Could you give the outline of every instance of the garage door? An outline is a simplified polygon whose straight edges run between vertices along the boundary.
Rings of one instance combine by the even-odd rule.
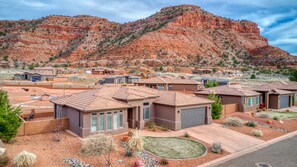
[[[290,100],[289,96],[280,96],[280,108],[284,108],[289,107],[289,98]]]
[[[183,128],[187,128],[199,125],[203,125],[205,124],[206,114],[206,108],[204,107],[200,107],[202,108],[197,108],[185,109],[181,110],[181,127]]]
[[[34,82],[41,81],[41,77],[39,76],[32,76],[32,82]]]

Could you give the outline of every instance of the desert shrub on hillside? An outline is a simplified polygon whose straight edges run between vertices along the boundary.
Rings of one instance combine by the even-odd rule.
[[[117,150],[117,146],[115,141],[114,140],[111,135],[108,135],[100,133],[100,134],[93,135],[88,137],[84,139],[81,148],[81,154],[91,156],[96,156],[100,155],[104,156],[105,159],[110,166],[111,162],[111,154],[112,152]]]
[[[252,132],[253,136],[259,137],[263,137],[263,132],[260,130],[255,130]]]
[[[130,149],[133,153],[142,151],[143,149],[144,142],[143,141],[143,137],[140,130],[136,129],[133,132],[133,134],[129,141],[128,142],[128,149]]]
[[[273,116],[273,120],[275,120],[279,121],[280,119],[281,118],[277,116]]]
[[[25,151],[20,152],[15,158],[14,156],[13,162],[14,166],[19,167],[33,167],[36,161],[36,157],[37,158],[35,154]]]
[[[243,126],[244,122],[242,119],[235,117],[228,117],[227,119],[226,117],[225,125],[230,126],[235,126],[239,127]]]

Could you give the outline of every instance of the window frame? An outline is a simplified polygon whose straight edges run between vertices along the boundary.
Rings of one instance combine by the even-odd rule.
[[[149,120],[151,115],[150,111],[150,107],[149,102],[144,102],[143,105],[143,119],[145,120]],[[146,116],[146,110],[148,113],[148,119]]]
[[[99,132],[98,131],[98,117],[97,113],[91,113],[91,133]],[[96,127],[95,128],[97,129],[93,130],[93,122],[94,121],[93,118],[95,118],[96,122]]]
[[[106,131],[112,131],[113,129],[113,121],[112,112],[107,112],[106,123]],[[109,123],[108,125],[109,121],[109,117],[110,119],[110,126],[111,126],[109,130]]]
[[[105,121],[105,113],[100,113],[99,116],[99,132],[104,132],[106,130]],[[101,129],[102,120],[101,119],[103,115],[103,129]]]
[[[254,101],[253,97],[249,97],[248,100],[248,106],[250,107],[254,106]]]
[[[119,128],[123,128],[124,120],[123,112],[121,110],[119,113]]]

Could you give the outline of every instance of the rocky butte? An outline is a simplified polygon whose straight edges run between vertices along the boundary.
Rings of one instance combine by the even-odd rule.
[[[0,57],[7,55],[10,62],[14,62],[18,61],[24,63],[40,62],[43,63],[69,63],[74,64],[80,62],[95,62],[99,65],[116,65],[121,66],[136,65],[140,64],[150,66],[158,65],[171,66],[241,66],[250,64],[255,65],[260,65],[293,64],[297,60],[285,51],[269,45],[268,40],[260,35],[260,31],[256,23],[244,20],[237,21],[217,16],[205,11],[199,7],[190,5],[181,5],[161,9],[160,11],[144,19],[122,24],[111,22],[106,19],[89,16],[77,16],[73,17],[59,16],[50,16],[34,20],[4,21],[0,21]]]

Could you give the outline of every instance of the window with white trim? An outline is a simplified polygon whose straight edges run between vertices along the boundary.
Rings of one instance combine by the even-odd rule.
[[[260,104],[260,96],[257,96],[256,99],[256,104]]]
[[[118,129],[118,112],[114,112],[113,117],[113,129]]]
[[[253,106],[254,105],[254,101],[253,97],[249,97],[248,100],[248,106]]]
[[[100,132],[105,131],[105,122],[104,113],[100,113],[99,120],[99,130]]]

